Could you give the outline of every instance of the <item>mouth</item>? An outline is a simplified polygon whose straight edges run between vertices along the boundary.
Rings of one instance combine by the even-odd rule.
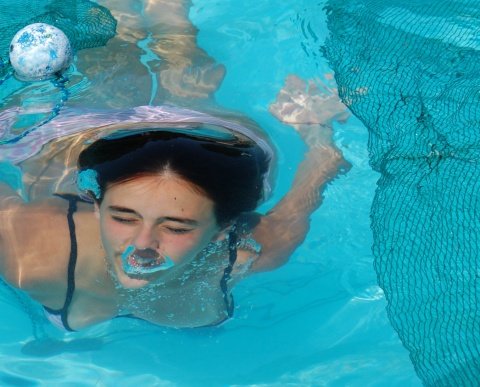
[[[124,272],[128,275],[143,275],[155,273],[161,271],[167,270],[174,266],[174,262],[167,256],[161,256],[155,251],[151,249],[139,250],[130,244],[122,254],[122,263]]]

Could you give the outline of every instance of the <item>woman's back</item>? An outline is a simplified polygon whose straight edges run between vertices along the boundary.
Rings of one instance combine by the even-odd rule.
[[[70,249],[67,224],[64,213],[65,209],[63,204],[57,199],[51,199],[36,203],[23,203],[20,199],[14,200],[10,199],[9,203],[4,204],[0,213],[1,261],[1,272],[7,281],[24,290],[40,301],[44,301],[51,304],[56,304],[55,300],[62,287],[62,273],[66,271],[68,253]]]

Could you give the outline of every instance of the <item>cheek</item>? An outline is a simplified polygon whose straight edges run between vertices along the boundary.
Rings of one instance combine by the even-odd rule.
[[[129,231],[127,227],[117,222],[112,221],[107,218],[100,221],[102,237],[111,243],[115,243],[117,241],[121,241],[129,235]]]
[[[178,235],[176,236],[169,236],[163,239],[163,246],[165,253],[173,258],[193,258],[203,250],[207,246],[210,241],[208,237],[206,238],[202,235]]]
[[[162,248],[162,244],[166,250],[175,251],[176,253],[181,255],[189,252],[195,250],[198,244],[198,240],[195,236],[179,235],[168,235],[163,238],[159,248]]]

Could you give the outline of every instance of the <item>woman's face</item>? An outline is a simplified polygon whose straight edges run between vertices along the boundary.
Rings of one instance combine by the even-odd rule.
[[[102,241],[110,265],[120,284],[126,288],[137,288],[162,279],[168,279],[170,273],[174,273],[190,262],[212,241],[220,237],[221,233],[214,214],[214,203],[191,183],[171,173],[161,175],[140,177],[127,182],[116,184],[107,188],[101,205],[96,210],[99,215]]]

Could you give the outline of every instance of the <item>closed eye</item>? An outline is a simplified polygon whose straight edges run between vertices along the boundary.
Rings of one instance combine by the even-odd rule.
[[[189,232],[193,230],[194,229],[182,228],[170,227],[166,227],[167,230],[172,233],[177,234],[184,234]]]
[[[115,221],[121,223],[126,223],[130,224],[136,222],[137,220],[138,219],[130,218],[125,218],[117,216],[112,215],[111,218]]]

